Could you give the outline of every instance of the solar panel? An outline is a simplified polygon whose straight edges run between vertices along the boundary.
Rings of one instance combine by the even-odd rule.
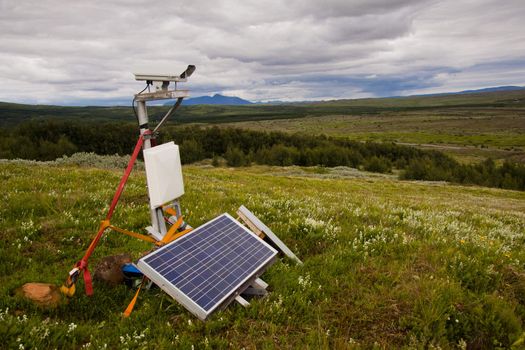
[[[166,292],[203,321],[214,311],[229,304],[232,300],[253,282],[276,259],[277,251],[229,215],[225,213],[199,227],[182,237],[164,246],[140,259],[137,264],[140,271]]]

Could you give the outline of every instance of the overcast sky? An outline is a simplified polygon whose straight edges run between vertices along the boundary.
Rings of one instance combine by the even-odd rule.
[[[135,81],[131,72],[180,73],[189,64],[196,64],[197,70],[185,86],[196,96],[218,93],[245,98],[254,101],[283,100],[313,100],[405,95],[463,90],[503,85],[525,85],[525,0],[367,0],[199,1],[172,1],[100,0],[80,1],[36,0],[0,0],[0,101],[51,104],[125,104],[144,84]]]

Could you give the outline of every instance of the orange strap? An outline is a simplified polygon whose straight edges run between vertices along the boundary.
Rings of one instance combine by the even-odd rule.
[[[179,238],[192,231],[193,229],[191,228],[189,228],[183,231],[179,232],[171,237],[169,241],[165,242],[167,243],[171,242]]]
[[[135,294],[135,295],[130,303],[126,309],[123,313],[123,317],[129,317],[134,308],[135,305],[138,298],[138,296],[143,285],[145,283],[146,277],[144,276],[140,285]]]
[[[170,207],[167,207],[163,210],[167,213],[173,216],[177,216],[178,215],[174,209]]]
[[[110,225],[107,227],[115,231],[140,239],[151,243],[155,243],[156,245],[160,245],[160,242],[157,241],[153,238],[152,237],[137,233],[120,228],[117,227],[112,225]]]
[[[164,244],[171,241],[171,237],[175,234],[176,230],[182,225],[183,221],[183,217],[181,215],[177,220],[170,228],[161,241]]]

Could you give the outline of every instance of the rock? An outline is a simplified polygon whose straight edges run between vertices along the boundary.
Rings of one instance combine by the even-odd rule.
[[[132,261],[130,256],[127,254],[119,254],[121,255],[110,256],[103,258],[96,266],[94,272],[94,279],[97,280],[102,281],[111,286],[115,286],[124,282],[124,275],[122,272],[122,267],[123,265]]]
[[[59,305],[62,300],[62,295],[58,287],[54,285],[50,284],[42,283],[26,283],[18,290],[19,294],[28,299],[32,301],[36,304],[43,307],[55,307]]]

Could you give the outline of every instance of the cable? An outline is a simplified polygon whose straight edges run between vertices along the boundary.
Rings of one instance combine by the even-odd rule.
[[[132,101],[132,107],[134,114],[138,121],[138,116],[136,110],[135,105],[136,95],[139,95],[142,94],[147,88],[149,92],[150,81],[147,81],[146,83],[146,87],[137,94],[135,95]]]

